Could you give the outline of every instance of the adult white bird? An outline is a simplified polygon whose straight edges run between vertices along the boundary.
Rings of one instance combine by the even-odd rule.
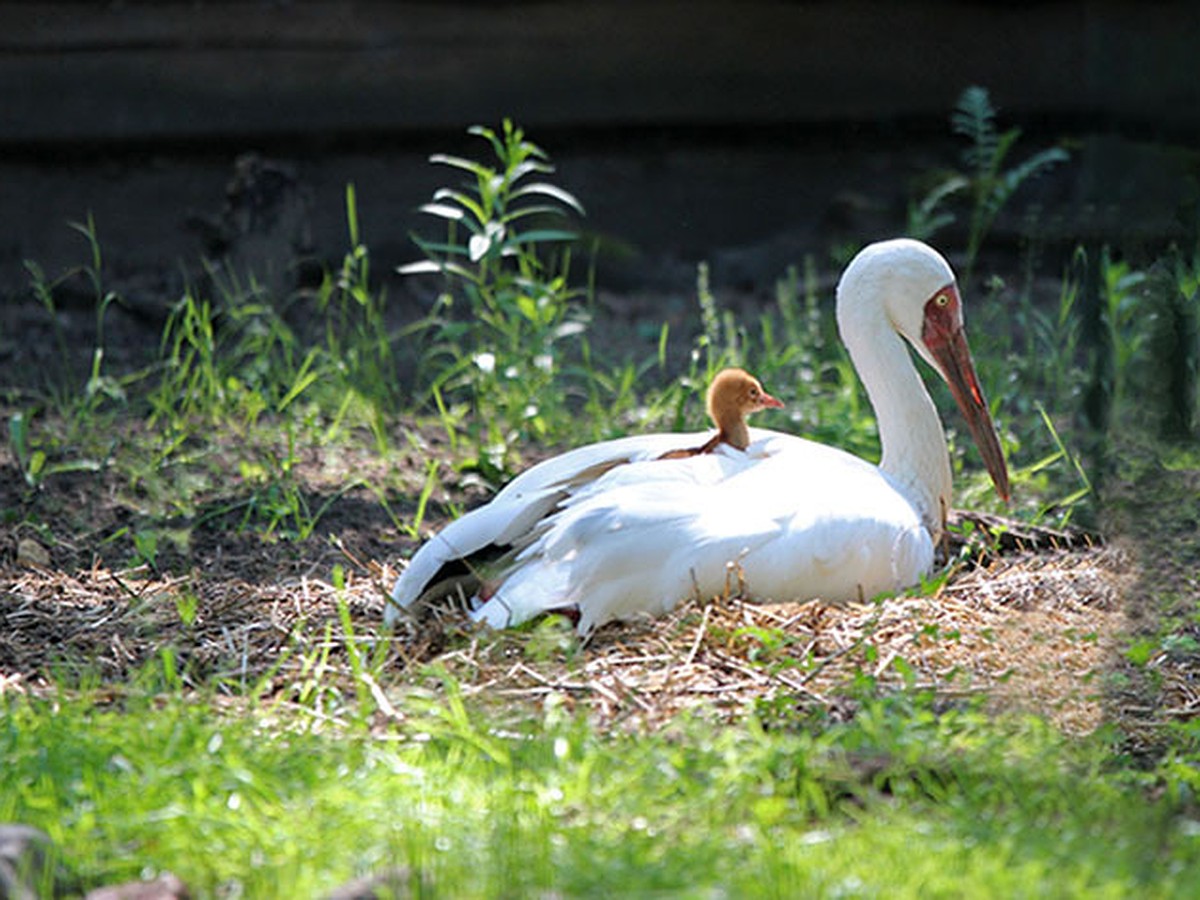
[[[468,599],[472,617],[496,627],[515,625],[549,610],[573,613],[583,635],[609,620],[666,612],[684,597],[715,597],[728,586],[732,568],[749,595],[775,601],[813,599],[844,603],[906,588],[930,571],[951,500],[951,467],[941,421],[907,350],[905,340],[947,381],[1000,496],[1008,499],[1008,476],[1000,444],[966,343],[961,302],[952,268],[939,253],[919,241],[899,239],[869,245],[846,267],[837,289],[838,328],[876,413],[883,455],[877,466],[841,450],[777,431],[750,429],[751,444],[743,450],[721,443],[708,453],[662,460],[669,451],[693,446],[704,434],[647,434],[585,446],[544,461],[518,476],[490,501],[447,526],[420,548],[395,584],[384,621],[392,623],[402,610],[455,591]]]

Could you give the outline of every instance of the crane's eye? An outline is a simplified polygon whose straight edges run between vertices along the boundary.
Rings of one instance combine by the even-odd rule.
[[[949,294],[943,292],[938,294],[934,299],[935,304],[939,307],[946,308],[950,303],[950,298]]]

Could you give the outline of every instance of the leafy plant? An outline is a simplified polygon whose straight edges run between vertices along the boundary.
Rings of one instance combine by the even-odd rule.
[[[967,139],[968,144],[961,153],[962,171],[943,172],[919,201],[910,204],[908,230],[911,236],[924,239],[957,220],[957,215],[947,207],[958,194],[966,193],[969,203],[968,241],[962,282],[969,283],[978,253],[998,214],[1026,181],[1069,159],[1068,152],[1059,146],[1039,150],[1020,163],[1004,167],[1021,133],[1019,127],[1000,132],[996,123],[996,112],[986,88],[971,85],[960,95],[950,119],[953,132]]]
[[[85,418],[104,399],[124,401],[126,392],[119,380],[105,375],[103,369],[105,338],[105,320],[108,307],[118,299],[116,293],[104,289],[102,273],[102,252],[93,217],[90,211],[85,223],[70,223],[70,227],[77,231],[87,240],[91,253],[91,263],[82,268],[92,287],[96,304],[96,343],[93,351],[91,368],[84,392],[84,404],[78,414]]]
[[[560,222],[584,211],[573,195],[547,180],[531,180],[554,173],[546,154],[506,118],[500,132],[478,125],[468,131],[488,142],[496,158],[495,165],[438,153],[429,160],[469,176],[462,186],[440,188],[421,210],[447,224],[445,240],[413,239],[426,258],[398,269],[403,274],[440,274],[445,280],[445,291],[423,328],[435,332],[435,343],[427,350],[426,367],[437,369],[429,390],[450,403],[464,396],[473,404],[482,433],[476,436],[488,464],[502,470],[510,446],[518,439],[545,437],[548,419],[564,407],[562,385],[550,388],[563,367],[563,343],[584,333],[587,317],[573,302],[581,293],[569,285],[569,245],[578,235]]]
[[[46,461],[46,453],[41,449],[31,447],[29,420],[28,413],[21,411],[13,414],[8,420],[9,444],[18,467],[27,486],[31,488],[39,487],[43,478]]]
[[[1196,390],[1200,371],[1200,253],[1189,257],[1177,250],[1147,269],[1145,283],[1138,288],[1140,299],[1137,315],[1144,335],[1135,352],[1140,368],[1136,394],[1148,402],[1138,405],[1160,436],[1182,448],[1192,445],[1200,410],[1200,393]]]
[[[189,290],[172,309],[162,335],[160,347],[163,369],[157,387],[150,395],[151,406],[150,425],[164,419],[178,429],[194,417],[209,421],[218,417],[225,398],[226,374],[218,368],[218,351],[214,311],[211,302],[198,298]]]
[[[73,472],[98,472],[105,466],[101,460],[86,456],[60,459],[51,463],[49,450],[56,455],[67,455],[66,450],[56,438],[43,439],[34,436],[33,429],[34,412],[30,410],[20,410],[12,414],[8,421],[9,445],[18,468],[27,488],[39,489],[50,476]],[[88,420],[76,420],[75,425],[79,427]],[[78,451],[77,447],[67,443],[72,451]]]
[[[1101,263],[1103,277],[1102,292],[1102,318],[1108,334],[1108,343],[1112,356],[1112,397],[1114,405],[1123,401],[1131,364],[1135,360],[1146,337],[1142,319],[1139,289],[1147,279],[1145,273],[1134,269],[1125,261],[1113,260],[1109,252],[1105,250]]]
[[[199,611],[200,599],[196,592],[189,585],[171,595],[178,615],[183,625],[190,628],[195,622]]]
[[[135,529],[131,535],[134,546],[134,564],[145,564],[152,570],[158,571],[158,561],[159,533],[153,529]]]
[[[281,414],[327,372],[329,356],[316,346],[304,350],[295,334],[272,305],[245,294],[231,294],[216,303],[189,288],[172,309],[161,338],[159,380],[149,394],[151,424],[165,423],[172,434],[187,433],[216,424],[231,424],[244,430],[252,427],[263,414]]]
[[[209,515],[213,518],[241,510],[237,526],[238,531],[255,530],[265,538],[280,538],[303,541],[312,536],[318,524],[334,503],[347,493],[365,484],[362,479],[350,479],[315,506],[295,470],[297,459],[294,429],[285,425],[286,444],[282,451],[269,446],[252,449],[250,457],[239,462],[238,469],[241,484],[249,488],[248,496],[243,500],[218,508]]]
[[[109,308],[119,300],[116,293],[104,287],[103,257],[94,219],[89,212],[85,222],[70,222],[68,226],[88,241],[88,261],[51,280],[35,261],[24,262],[33,296],[49,316],[60,358],[60,365],[48,367],[55,377],[47,382],[47,399],[43,404],[14,413],[9,419],[9,442],[27,487],[39,488],[49,476],[69,472],[100,472],[119,439],[97,426],[99,415],[115,415],[127,408],[128,390],[146,376],[141,370],[120,376],[110,375],[105,368],[105,324]],[[95,306],[95,337],[91,352],[90,364],[82,388],[54,295],[63,282],[78,276],[84,277],[92,290]],[[33,425],[36,413],[45,412],[43,423],[54,419],[60,426],[36,434]]]
[[[59,352],[61,368],[63,372],[70,372],[72,359],[65,332],[59,317],[54,292],[57,282],[50,280],[41,265],[32,260],[25,260],[24,264],[32,293],[49,317]]]

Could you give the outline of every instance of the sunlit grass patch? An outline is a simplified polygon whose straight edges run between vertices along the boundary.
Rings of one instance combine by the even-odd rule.
[[[1171,896],[1196,877],[1200,852],[1179,809],[1103,773],[1097,744],[1072,745],[1033,719],[995,720],[970,711],[936,713],[927,707],[872,701],[851,722],[814,732],[789,727],[714,729],[702,720],[682,719],[659,737],[600,734],[553,702],[538,716],[496,728],[478,705],[462,703],[453,690],[445,699],[413,694],[402,705],[406,721],[375,736],[359,728],[317,730],[303,713],[220,714],[207,705],[154,695],[6,698],[0,726],[0,818],[25,820],[46,829],[65,852],[66,862],[85,884],[171,869],[203,896],[230,893],[314,896],[355,875],[394,866],[407,869],[413,887],[441,896],[487,896],[559,891],[567,895],[629,893],[773,895],[1006,896],[1027,893]]]

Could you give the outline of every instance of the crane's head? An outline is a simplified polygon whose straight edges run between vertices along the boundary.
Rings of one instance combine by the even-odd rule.
[[[887,325],[905,338],[928,364],[946,381],[972,435],[999,495],[1008,501],[1010,493],[1007,469],[995,426],[977,376],[965,334],[962,304],[953,270],[941,254],[924,243],[910,239],[897,239],[872,244],[862,250],[848,266],[839,285],[838,314],[844,337],[856,327],[867,331],[880,309],[854,303],[856,298],[880,297]],[[863,324],[846,327],[851,321]]]

